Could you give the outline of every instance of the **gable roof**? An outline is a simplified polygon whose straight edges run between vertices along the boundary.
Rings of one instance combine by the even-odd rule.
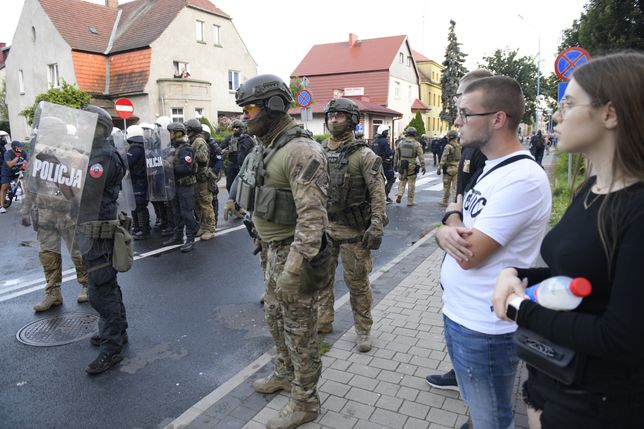
[[[309,76],[384,70],[388,70],[406,39],[406,35],[395,36],[362,40],[358,40],[355,44],[351,45],[349,41],[326,44],[314,45],[293,72],[291,76]]]
[[[166,29],[184,7],[190,7],[225,18],[230,19],[228,15],[208,0],[137,0],[121,5],[117,9],[83,0],[38,0],[43,8],[65,41],[75,50],[97,53],[107,53],[111,36],[115,25],[117,26],[115,36],[109,53],[126,51],[146,47],[156,40]],[[91,26],[96,30],[96,34],[89,30]],[[120,10],[121,16],[117,17]]]
[[[426,62],[433,61],[422,54],[412,49],[412,55],[415,61],[418,62]]]

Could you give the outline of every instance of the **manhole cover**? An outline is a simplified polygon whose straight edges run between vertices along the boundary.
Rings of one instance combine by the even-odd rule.
[[[23,327],[17,332],[16,337],[19,341],[27,345],[43,347],[63,345],[84,339],[94,334],[97,330],[97,326],[98,316],[92,314],[80,313],[68,313],[63,315],[41,319],[32,322]]]

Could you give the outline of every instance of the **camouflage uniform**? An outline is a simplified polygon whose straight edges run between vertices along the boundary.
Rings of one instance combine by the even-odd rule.
[[[461,156],[461,150],[456,138],[454,138],[449,140],[448,144],[444,147],[440,162],[437,169],[437,173],[439,174],[443,173],[443,195],[442,204],[445,205],[450,201],[450,191],[452,195],[456,195],[456,187],[457,183],[456,176],[458,172],[458,166]]]
[[[363,243],[363,238],[367,229],[377,230],[381,237],[386,222],[386,198],[384,190],[384,177],[382,169],[382,159],[362,143],[354,140],[351,134],[349,139],[342,141],[330,140],[324,145],[329,163],[330,179],[328,212],[329,220],[329,233],[333,246],[327,286],[320,293],[319,323],[321,332],[330,332],[334,316],[334,283],[338,257],[341,256],[344,273],[344,279],[350,293],[350,300],[357,336],[369,336],[373,322],[371,314],[372,294],[368,277],[372,267],[371,251]],[[346,165],[346,171],[340,167]]]
[[[271,377],[285,381],[275,391],[288,386],[287,381],[291,381],[291,401],[288,406],[290,410],[318,413],[320,404],[317,392],[317,383],[321,370],[317,330],[318,292],[303,281],[303,267],[317,255],[320,249],[327,220],[326,205],[328,182],[325,157],[319,145],[310,138],[310,134],[298,127],[286,114],[272,129],[281,131],[270,133],[262,138],[262,145],[257,145],[242,167],[237,201],[244,209],[253,211],[253,221],[261,240],[268,248],[265,275],[265,318],[277,349],[274,373],[264,384],[270,383]],[[296,293],[289,289],[288,297],[280,285],[285,276],[293,279],[298,284]],[[250,186],[262,169],[266,172],[257,186]],[[252,200],[243,197],[251,187],[255,196]],[[272,196],[274,200],[264,199],[263,195]],[[255,385],[256,390],[269,394]],[[250,176],[254,177],[249,183],[245,180]],[[261,169],[262,159],[266,162]]]
[[[191,145],[197,165],[195,191],[195,211],[199,219],[200,229],[196,236],[201,236],[202,240],[214,238],[216,225],[214,212],[212,204],[213,197],[212,186],[210,183],[213,179],[214,174],[208,166],[210,159],[210,151],[206,142],[200,134],[194,134],[191,139]]]
[[[416,181],[418,170],[425,170],[425,163],[423,149],[419,142],[410,137],[406,137],[396,146],[394,160],[395,169],[399,172],[400,176],[399,189],[396,200],[397,204],[401,202],[406,187],[408,184],[408,205],[412,206],[416,204],[414,198]],[[416,161],[418,158],[418,164]]]

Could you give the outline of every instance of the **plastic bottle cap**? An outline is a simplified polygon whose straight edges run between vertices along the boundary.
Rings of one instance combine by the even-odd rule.
[[[592,291],[592,286],[589,280],[583,277],[579,277],[573,279],[570,284],[570,289],[573,294],[578,297],[585,297],[589,295]]]

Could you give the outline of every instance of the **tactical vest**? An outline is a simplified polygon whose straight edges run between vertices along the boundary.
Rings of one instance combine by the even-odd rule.
[[[456,144],[455,144],[448,143],[452,146],[452,150],[449,154],[447,158],[446,162],[450,164],[458,163],[461,157],[461,150],[460,145]]]
[[[197,182],[195,174],[197,167],[197,163],[195,159],[193,153],[193,158],[191,166],[192,170],[191,174],[180,178],[175,181],[182,186],[189,186],[193,185]],[[179,157],[182,148],[187,147],[191,147],[190,142],[182,142],[174,151],[173,163],[173,167],[180,165],[185,161]]]
[[[365,142],[357,141],[337,151],[328,151],[328,141],[324,141],[323,145],[328,162],[329,177],[328,204],[327,208],[329,221],[356,228],[365,228],[369,225],[370,213],[370,205],[367,185],[362,174],[352,174],[349,170],[349,159],[353,153],[366,146]]]
[[[400,150],[399,148],[401,158],[416,158],[416,149],[415,140],[405,138],[400,144]]]
[[[272,223],[283,225],[296,225],[297,215],[293,194],[290,189],[279,189],[264,183],[268,177],[266,167],[275,154],[293,139],[300,137],[313,138],[311,133],[299,127],[294,127],[286,131],[270,148],[265,148],[261,145],[256,145],[252,153],[248,155],[244,168],[239,175],[237,190],[236,201],[245,210],[252,211],[253,215]]]

